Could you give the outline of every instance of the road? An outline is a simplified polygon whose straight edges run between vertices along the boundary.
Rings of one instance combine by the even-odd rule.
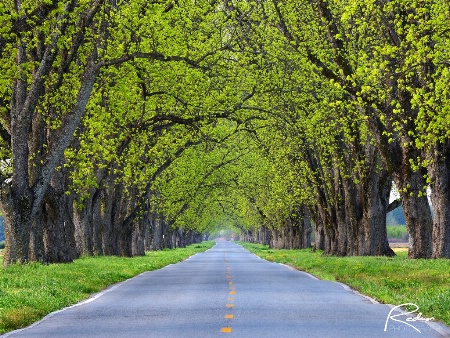
[[[432,323],[433,328],[425,322],[406,322],[406,316],[392,317],[400,312],[393,311],[386,326],[386,321],[392,308],[387,305],[375,304],[369,299],[356,294],[342,284],[319,280],[307,274],[277,263],[271,263],[261,259],[232,242],[218,242],[214,248],[192,257],[185,261],[156,271],[148,272],[116,285],[86,301],[48,316],[41,321],[27,328],[9,333],[6,337],[159,337],[321,337],[443,337],[449,328],[438,323]]]

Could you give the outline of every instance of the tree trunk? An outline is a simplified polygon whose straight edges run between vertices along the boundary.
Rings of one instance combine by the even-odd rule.
[[[312,230],[310,218],[308,210],[303,204],[298,211],[299,216],[295,218],[298,224],[297,229],[298,229],[297,242],[295,247],[302,249],[307,248],[311,248],[311,236]]]
[[[314,223],[314,250],[324,250],[325,248],[325,240],[324,225],[320,212],[319,208],[316,204],[310,213]]]
[[[148,227],[148,221],[147,212],[140,219],[135,221],[135,224],[132,237],[132,256],[144,256],[146,249],[146,234]]]
[[[162,245],[163,238],[163,234],[161,222],[162,222],[161,215],[159,215],[155,214],[154,216],[153,214],[152,225],[152,231],[153,237],[152,246],[152,250],[159,250],[163,249],[163,243]]]
[[[387,129],[381,121],[376,116],[376,112],[368,113],[367,123],[377,146],[379,149],[383,163],[392,176],[392,178],[399,191],[405,216],[405,220],[409,236],[409,258],[430,258],[432,254],[432,226],[433,222],[429,204],[424,190],[427,185],[425,177],[427,171],[423,169],[412,171],[410,160],[414,160],[421,157],[422,154],[416,149],[408,145],[415,142],[407,135],[398,136],[392,141],[388,138],[386,131]]]
[[[44,239],[43,237],[44,231],[43,232],[45,220],[44,219],[44,210],[38,213],[33,217],[30,236],[29,251],[29,260],[34,261],[43,262],[47,260],[45,258]]]
[[[282,242],[283,240],[281,232],[279,229],[271,229],[271,240],[269,246],[271,248],[277,249],[281,249],[284,248],[284,243]]]
[[[324,227],[324,233],[325,237],[324,244],[325,242],[324,249],[324,254],[331,255],[337,255],[338,252],[336,236],[336,228],[333,227],[329,225],[325,224]]]
[[[343,189],[343,179],[340,172],[335,172],[334,201],[334,210],[335,218],[337,225],[335,228],[337,235],[335,238],[336,243],[334,245],[336,248],[335,254],[339,256],[347,256],[348,252],[348,222],[345,205],[345,195]]]
[[[374,167],[369,169],[367,176],[363,182],[364,189],[363,190],[363,225],[365,237],[362,255],[381,256],[395,256],[394,252],[390,247],[387,239],[386,218],[387,211],[389,204],[389,200],[392,183],[390,176],[385,170],[379,169],[381,161],[377,156],[378,160],[374,163]]]
[[[147,222],[145,232],[145,251],[149,251],[152,250],[153,230],[153,222],[154,214],[149,211],[148,210],[147,217]]]
[[[74,230],[75,227],[72,220],[69,216],[71,215],[68,205],[67,196],[65,195],[49,189],[44,205],[44,233],[43,237],[45,253],[45,262],[50,263],[54,263],[71,262],[78,257],[75,241]]]
[[[273,229],[272,233],[270,246],[279,249],[302,249],[311,247],[311,225],[308,212],[305,206],[302,206],[298,208],[296,216],[292,216],[287,220],[286,224],[279,229]]]
[[[423,170],[419,170],[411,173],[408,180],[408,187],[404,189],[399,188],[399,192],[401,197],[403,210],[404,211],[406,224],[409,236],[409,249],[408,258],[430,258],[432,254],[432,232],[433,224],[431,212],[428,200],[426,194],[419,196],[423,191],[426,184]],[[405,187],[405,183],[397,179],[395,182],[397,187]]]
[[[362,255],[365,241],[363,222],[363,213],[362,184],[355,184],[351,177],[343,179],[343,188],[344,192],[346,216],[348,224],[347,225],[347,255],[351,256],[356,255]]]
[[[38,173],[33,169],[34,161],[30,160],[30,155],[37,156],[37,154],[30,154],[29,143],[32,149],[36,147],[32,132],[32,118],[36,111],[39,99],[42,95],[44,77],[40,72],[46,73],[52,60],[47,54],[47,59],[43,58],[42,62],[33,78],[33,82],[27,93],[26,86],[22,81],[17,81],[13,91],[11,106],[11,144],[13,167],[13,172],[10,188],[2,187],[1,207],[5,217],[6,229],[9,235],[6,239],[5,254],[3,265],[9,265],[17,262],[23,263],[40,256],[39,250],[40,246],[40,226],[33,227],[33,219],[39,218],[43,207],[43,201],[55,169],[62,158],[85,111],[86,105],[94,84],[99,67],[91,60],[83,75],[82,82],[75,104],[64,120],[61,127],[55,132],[54,143],[48,144],[48,153],[42,160],[43,164]],[[29,251],[30,244],[36,251],[31,257]],[[33,234],[33,243],[30,243],[32,230]],[[23,57],[22,53],[19,53],[19,58]],[[51,50],[49,45],[47,53]]]
[[[379,119],[372,117],[367,120],[372,131],[377,145],[380,150],[384,164],[391,174],[400,194],[407,228],[409,235],[409,252],[408,256],[411,258],[427,258],[431,257],[432,249],[432,218],[427,198],[424,194],[424,187],[426,187],[427,183],[423,176],[427,173],[423,170],[413,171],[410,162],[411,159],[417,159],[421,154],[415,149],[407,145],[413,142],[409,136],[402,135],[396,138],[394,142],[389,141],[384,132],[385,128]]]
[[[17,263],[25,263],[29,261],[29,251],[30,235],[32,227],[31,212],[33,201],[30,193],[17,193],[13,186],[10,191],[6,191],[3,189],[1,196],[1,209],[4,220],[5,234],[5,248],[3,260],[3,265],[5,266]]]
[[[450,258],[450,140],[447,139],[444,144],[440,144],[436,145],[431,154],[432,160],[428,168],[431,181],[431,199],[433,210],[433,232],[432,237],[433,245],[432,258]]]
[[[257,242],[264,245],[269,245],[270,243],[270,230],[266,227],[268,226],[262,225],[258,230],[258,237]]]
[[[93,214],[92,205],[93,194],[91,194],[82,205],[84,206],[75,205],[73,208],[73,219],[75,231],[75,241],[78,255],[80,256],[84,255],[89,256],[93,255],[92,234],[92,218]]]
[[[78,257],[75,241],[75,227],[72,218],[72,201],[66,193],[67,189],[67,179],[68,173],[61,162],[61,169],[54,172],[44,200],[43,209],[43,218],[44,222],[43,227],[43,238],[45,254],[45,262],[50,263],[71,262]]]

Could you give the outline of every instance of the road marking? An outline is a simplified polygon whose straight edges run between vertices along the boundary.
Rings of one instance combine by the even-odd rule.
[[[235,286],[232,286],[233,282],[231,281],[232,277],[231,272],[231,268],[229,262],[225,256],[224,258],[226,262],[226,277],[228,281],[229,287],[229,294],[232,295],[236,294],[234,287]],[[225,314],[224,318],[228,320],[227,323],[228,321],[228,326],[224,327],[221,328],[221,332],[224,333],[231,333],[232,331],[231,323],[229,320],[234,319],[234,315],[229,313]],[[228,297],[227,299],[226,308],[230,309],[230,310],[234,308],[234,297]]]

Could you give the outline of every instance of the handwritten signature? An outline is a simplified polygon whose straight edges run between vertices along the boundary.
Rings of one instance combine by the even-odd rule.
[[[390,320],[402,323],[409,326],[418,332],[421,333],[421,331],[411,324],[409,323],[412,322],[426,322],[434,320],[433,316],[430,318],[422,317],[422,313],[420,312],[416,314],[416,317],[408,317],[404,320],[397,319],[397,317],[409,315],[415,313],[419,310],[419,306],[413,303],[406,303],[394,307],[391,309],[387,317],[385,325],[384,331],[386,331],[388,326],[389,320]],[[400,308],[404,306],[409,306],[407,305],[415,307],[415,309],[411,311],[408,311],[404,312],[399,309]],[[394,311],[396,310],[401,313],[392,315],[393,310]]]

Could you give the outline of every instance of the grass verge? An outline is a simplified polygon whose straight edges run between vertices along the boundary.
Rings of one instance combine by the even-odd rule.
[[[424,317],[432,317],[450,326],[450,259],[437,259],[433,260],[417,259],[413,260],[407,258],[407,252],[398,252],[396,257],[391,258],[385,257],[338,257],[324,256],[320,251],[314,252],[308,249],[300,250],[274,250],[262,245],[246,243],[239,243],[244,247],[264,259],[290,265],[300,270],[306,271],[322,279],[342,282],[364,294],[376,299],[383,303],[398,305],[406,303],[412,303],[417,304]]]
[[[15,265],[5,268],[0,268],[0,334],[19,328],[24,327],[42,318],[46,315],[54,311],[65,307],[87,298],[92,294],[101,291],[110,285],[127,279],[146,271],[155,270],[170,264],[179,262],[198,252],[204,252],[215,244],[212,240],[198,244],[194,244],[184,248],[148,252],[145,256],[132,258],[114,257],[84,257],[76,260],[70,264],[57,264],[45,265],[37,263],[22,265]]]

